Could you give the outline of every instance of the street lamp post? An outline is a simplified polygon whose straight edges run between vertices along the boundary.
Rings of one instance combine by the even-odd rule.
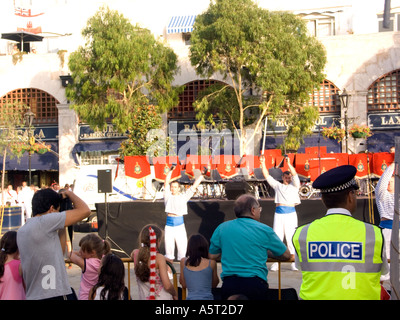
[[[35,115],[31,110],[30,107],[29,107],[27,112],[24,115],[24,117],[25,123],[28,128],[28,139],[30,145],[31,143],[31,128]],[[29,186],[30,186],[32,182],[31,173],[31,154],[30,150],[28,155],[29,171]]]
[[[348,115],[347,115],[349,99],[350,99],[350,95],[347,93],[346,89],[343,89],[343,91],[341,95],[340,94],[341,107],[344,111],[344,116],[345,134],[345,148],[347,154],[348,152]]]

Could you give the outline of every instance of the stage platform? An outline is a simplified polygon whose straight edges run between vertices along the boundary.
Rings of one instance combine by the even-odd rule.
[[[107,232],[110,241],[114,252],[123,257],[129,256],[132,250],[139,247],[138,238],[141,229],[148,224],[156,224],[164,228],[166,219],[163,200],[150,201],[142,200],[135,201],[107,203],[107,226],[106,228],[105,209],[105,203],[96,203],[98,222],[98,232],[100,236],[104,238]],[[188,204],[188,215],[184,217],[188,238],[191,234],[198,233],[203,235],[209,240],[217,226],[224,221],[231,220],[236,218],[233,209],[234,200],[224,200],[212,199],[210,200],[191,200]],[[298,216],[299,225],[302,225],[324,216],[326,210],[320,198],[310,198],[302,201],[296,208]],[[377,208],[374,200],[373,217],[373,221],[370,221],[370,211],[369,204],[370,200],[366,197],[359,197],[357,211],[353,216],[357,219],[368,222],[372,222],[377,225],[379,224],[379,216]],[[262,207],[261,222],[262,222],[272,227],[275,207],[275,203],[272,198],[258,199]],[[118,253],[117,248],[122,252]]]

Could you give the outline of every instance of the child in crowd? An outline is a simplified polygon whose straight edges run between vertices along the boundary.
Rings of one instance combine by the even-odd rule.
[[[131,256],[134,262],[134,267],[139,293],[139,300],[177,300],[177,294],[175,289],[168,276],[168,268],[166,258],[157,251],[161,243],[161,239],[163,238],[163,232],[158,226],[152,225],[146,225],[141,231],[139,236],[140,248],[132,251]]]
[[[101,264],[101,260],[104,255],[110,253],[110,244],[106,241],[102,240],[97,234],[91,233],[84,236],[79,242],[80,250],[79,252],[75,252],[71,251],[70,256],[70,260],[77,265],[82,269],[82,273],[80,285],[79,296],[79,300],[88,300],[89,296],[89,292],[92,287],[98,282],[99,272]]]
[[[183,288],[187,288],[188,290],[187,300],[213,300],[212,288],[214,288],[218,285],[219,281],[216,261],[208,259],[208,254],[209,244],[205,237],[200,234],[195,234],[190,237],[188,243],[186,257],[181,259],[180,264],[180,282]]]
[[[8,231],[2,236],[0,243],[0,300],[24,300],[26,299],[24,283],[23,283],[21,263],[19,259],[19,252],[16,239],[17,235],[17,231]]]
[[[99,276],[98,281],[93,287],[90,291],[89,296],[89,300],[129,300],[128,290],[124,283],[125,277],[125,267],[121,259],[117,256],[111,253],[109,253],[103,257]]]

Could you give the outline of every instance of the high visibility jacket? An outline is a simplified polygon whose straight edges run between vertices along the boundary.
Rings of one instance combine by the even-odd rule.
[[[299,295],[300,299],[337,300],[365,300],[380,299],[380,277],[383,263],[382,259],[383,237],[380,229],[372,224],[365,223],[347,215],[341,214],[330,214],[309,224],[299,227],[293,237],[293,243],[300,263],[302,274],[302,282]]]

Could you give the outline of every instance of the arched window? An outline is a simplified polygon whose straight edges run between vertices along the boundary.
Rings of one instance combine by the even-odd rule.
[[[317,106],[320,113],[340,113],[340,100],[338,94],[340,90],[333,83],[328,80],[324,80],[321,84],[319,90],[314,90],[310,98],[309,105]]]
[[[0,113],[5,112],[5,108],[9,108],[13,105],[24,105],[31,108],[31,110],[35,115],[33,123],[37,125],[40,124],[58,124],[58,110],[56,105],[59,103],[55,98],[46,92],[42,90],[34,88],[20,88],[12,91],[0,98]]]
[[[400,90],[400,69],[398,69],[382,76],[375,81],[368,89],[368,94],[367,105],[368,111],[378,111],[399,110],[398,97]]]
[[[196,80],[185,84],[185,88],[183,92],[179,96],[179,102],[178,106],[171,109],[168,114],[168,119],[195,119],[195,112],[193,105],[193,103],[196,99],[200,91],[212,85],[221,82],[216,80]]]

